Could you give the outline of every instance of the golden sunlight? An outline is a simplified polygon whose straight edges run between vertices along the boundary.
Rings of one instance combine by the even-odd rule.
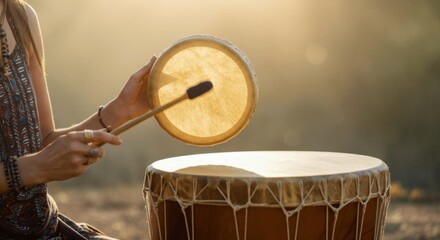
[[[438,93],[440,86],[440,17],[437,4],[432,1],[362,1],[342,0],[328,1],[306,0],[37,0],[28,0],[38,13],[45,45],[48,83],[56,123],[59,128],[79,122],[97,111],[97,107],[114,98],[131,74],[149,60],[153,54],[158,55],[175,41],[193,34],[207,34],[228,40],[243,51],[251,61],[256,72],[260,91],[256,111],[246,129],[230,141],[214,147],[202,148],[187,145],[169,136],[153,118],[122,135],[124,142],[123,149],[107,146],[105,160],[82,177],[63,184],[77,186],[105,186],[111,188],[123,184],[142,185],[146,166],[155,161],[168,157],[197,153],[251,150],[297,150],[351,152],[374,156],[383,160],[390,166],[393,180],[399,182],[400,197],[416,201],[438,197],[440,190],[439,138],[440,120]],[[85,197],[88,202],[78,202],[71,211],[79,216],[83,213],[79,209],[90,204],[100,211],[103,227],[113,228],[116,235],[129,226],[124,217],[136,219],[141,227],[145,227],[144,207],[139,190],[120,188],[118,192]],[[424,223],[430,231],[406,233],[403,217],[397,219],[388,239],[402,239],[404,234],[432,239],[440,237],[440,224],[438,218]],[[74,189],[72,196],[63,190],[56,197],[67,209],[76,198]],[[119,237],[129,239],[142,239],[147,231],[143,230]],[[119,203],[124,193],[132,196]],[[108,221],[118,218],[120,222],[111,225]],[[123,216],[117,215],[130,204]],[[109,210],[115,217],[102,213]]]

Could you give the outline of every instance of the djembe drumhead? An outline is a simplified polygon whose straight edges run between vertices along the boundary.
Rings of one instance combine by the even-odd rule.
[[[210,92],[194,100],[182,102],[175,106],[155,115],[157,121],[169,134],[186,143],[197,145],[213,145],[224,142],[238,134],[248,123],[255,109],[258,93],[255,72],[249,60],[237,47],[226,41],[215,37],[203,35],[194,35],[180,40],[174,43],[159,56],[151,71],[148,84],[149,100],[152,109],[157,108],[175,99],[185,92],[187,88],[207,80],[211,81],[214,87]]]

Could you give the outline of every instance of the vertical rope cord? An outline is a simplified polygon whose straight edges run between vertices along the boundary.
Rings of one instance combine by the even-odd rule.
[[[251,205],[252,199],[255,193],[256,193],[257,188],[257,186],[251,194],[251,183],[249,182],[247,182],[247,189],[248,197],[246,205],[249,206]],[[248,218],[248,207],[246,207],[245,210],[245,215],[244,232],[244,240],[247,240],[247,236]]]
[[[360,222],[359,216],[359,212],[360,204],[358,200],[357,206],[356,223],[356,240],[359,240],[360,236],[359,229],[359,220]],[[356,196],[360,196],[360,181],[359,177],[356,176],[356,182],[355,180],[356,186]]]
[[[301,211],[303,207],[305,204],[306,199],[309,197],[315,186],[314,184],[312,187],[307,194],[306,193],[304,197],[304,185],[303,181],[299,181],[299,184],[301,196],[301,204],[300,208],[297,213],[297,222],[295,228],[296,228],[295,235],[295,239],[297,239],[299,228],[300,221],[300,217]]]
[[[279,180],[277,184],[278,190],[279,197],[278,195],[278,197],[280,201],[280,204],[283,204],[284,207],[284,202],[282,190],[282,185],[280,181]],[[290,240],[290,235],[289,218],[288,211],[286,211],[285,214],[286,227],[287,235],[287,240]],[[301,197],[302,195],[303,194],[301,190]]]
[[[330,239],[329,238],[329,209],[330,207],[328,203],[328,190],[327,181],[325,180],[323,181],[322,182],[323,188],[324,188],[323,192],[320,193],[323,194],[323,198],[326,205],[327,205],[326,210],[326,240]]]
[[[191,240],[190,233],[192,232],[191,230],[190,232],[188,220],[189,221],[188,217],[186,213],[186,209],[189,205],[190,206],[192,211],[192,201],[188,202],[190,203],[185,203],[178,197],[178,193],[179,179],[177,179],[176,182],[176,187],[174,193],[174,198],[176,199],[180,206],[182,213],[184,217],[185,224],[187,236],[187,240]],[[194,213],[192,212],[191,220],[192,226],[193,228],[194,226],[193,217]],[[194,179],[192,183],[192,184],[194,188]],[[169,187],[172,189],[173,189],[171,186]],[[192,236],[193,238],[194,240],[194,236]],[[193,193],[194,195],[194,190]]]
[[[239,229],[237,216],[237,212],[236,209],[232,209],[234,217],[235,230],[236,234],[236,239],[239,240],[240,240]]]
[[[380,234],[377,238],[382,239],[384,234],[385,226],[385,222],[387,213],[386,209],[388,209],[390,203],[391,197],[390,193],[391,183],[390,173],[388,172],[389,173],[385,173],[384,179],[385,178],[384,188],[384,192],[382,196],[381,195],[382,203],[382,208],[384,209],[381,209],[382,213],[381,220],[381,227]]]
[[[326,240],[328,240],[328,237],[329,233],[328,235],[329,227],[329,208],[330,207],[326,206]]]
[[[380,200],[380,204],[377,207],[379,208],[379,212],[377,218],[378,218],[377,223],[378,225],[376,235],[377,239],[382,239],[384,232],[386,213],[386,209],[388,208],[388,204],[390,200],[389,191],[390,191],[389,174],[384,174],[384,183],[383,187],[380,183],[380,177],[381,177],[380,173],[377,173],[377,178],[378,192],[379,196],[377,201],[379,202]]]
[[[164,190],[164,183],[163,176],[160,176],[160,191],[159,196],[155,205],[157,206],[155,208],[156,212],[155,216],[156,214],[157,225],[159,229],[159,236],[160,240],[162,240],[162,231],[160,222],[159,213],[158,203],[162,202],[159,200],[162,198],[162,194]]]
[[[357,205],[357,209],[356,220],[356,234],[355,239],[358,240],[359,238],[360,233],[358,232],[359,230],[359,212],[360,204],[358,201]]]
[[[382,202],[380,198],[377,198],[376,201],[377,202],[376,207],[377,207],[376,214],[377,214],[376,219],[376,223],[377,225],[375,227],[375,239],[379,239],[380,232],[381,228],[379,224],[381,223],[381,208]]]
[[[380,203],[379,199],[380,198],[376,199],[376,214],[374,230],[375,234],[374,239],[378,239],[379,231],[379,227],[378,225],[380,221],[380,215],[379,217],[380,212],[379,203]],[[379,178],[380,178],[379,174],[375,173],[374,175],[376,176],[375,181],[376,179],[376,184],[378,191],[379,193],[380,191],[380,185],[378,177]]]
[[[192,228],[192,236],[193,240],[195,239],[195,228],[194,211],[194,205],[191,205],[192,219],[191,218]],[[193,197],[192,199],[194,203],[197,199],[197,198],[201,192],[198,194],[196,191],[198,186],[198,182],[194,180],[193,181]]]
[[[248,208],[245,208],[245,225],[244,236],[244,240],[247,240],[247,228],[248,224],[247,226],[248,212]]]
[[[194,214],[194,206],[192,205],[190,206],[191,210],[191,217],[192,227],[191,225],[192,229],[192,240],[196,239],[195,238],[195,229]]]
[[[341,178],[339,178],[340,190],[340,195],[339,206],[334,212],[333,228],[332,233],[332,238],[330,239],[334,240],[335,239],[335,235],[338,218],[340,209],[344,206],[345,206],[343,200],[344,202],[344,188],[343,179]],[[330,201],[329,204],[331,204]]]
[[[239,240],[240,240],[239,229],[237,215],[237,208],[233,207],[232,208],[234,219],[235,229],[236,235],[236,239]],[[226,185],[227,197],[227,201],[230,206],[233,206],[231,199],[231,194],[230,181],[227,181]]]
[[[343,188],[343,186],[340,186],[341,192],[338,194],[340,194],[339,201],[339,207],[335,208],[335,207],[331,210],[333,210],[333,223],[332,234],[332,238],[330,239],[334,240],[335,238],[336,226],[338,222],[339,210],[340,207],[343,206],[342,200],[343,201],[341,197],[342,197],[344,191],[342,190]],[[333,207],[333,206],[329,200],[328,203],[328,204]],[[340,183],[342,180],[343,179],[339,179]]]
[[[165,239],[168,239],[167,232],[168,232],[167,229],[167,224],[168,226],[167,221],[167,201],[164,201],[163,205],[164,211],[163,209],[164,214],[164,218],[163,216],[164,222],[164,231]]]
[[[335,235],[337,222],[339,214],[339,211],[335,211],[337,212],[334,212],[334,218],[333,225],[332,234],[332,238],[330,239],[334,240],[335,239],[334,237]]]
[[[369,175],[368,178],[368,190],[369,192],[367,197],[364,202],[363,200],[359,198],[361,200],[358,200],[362,203],[363,207],[362,212],[362,217],[360,231],[360,235],[359,239],[361,240],[362,239],[362,235],[364,220],[367,207],[369,201],[372,194],[371,192],[372,190],[372,182],[371,175]]]
[[[295,230],[295,235],[294,239],[296,240],[298,239],[297,235],[298,237],[298,229],[299,231],[298,227],[299,229],[300,215],[301,211],[299,211],[298,210],[297,215]]]

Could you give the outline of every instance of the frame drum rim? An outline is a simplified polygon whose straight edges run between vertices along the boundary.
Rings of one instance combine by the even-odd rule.
[[[247,94],[247,101],[243,114],[234,125],[226,131],[214,136],[195,136],[183,131],[173,124],[169,118],[165,114],[166,110],[155,115],[156,120],[162,128],[166,131],[173,137],[189,144],[200,146],[211,146],[225,142],[239,134],[247,125],[255,111],[258,98],[258,90],[256,74],[254,69],[251,63],[245,54],[238,48],[228,41],[217,37],[206,35],[193,35],[183,38],[175,42],[161,53],[157,59],[151,70],[148,82],[148,100],[151,108],[153,109],[165,104],[160,102],[158,90],[155,86],[154,82],[158,80],[163,69],[167,63],[173,56],[181,51],[194,46],[198,46],[198,43],[205,43],[207,47],[213,48],[224,53],[236,63],[242,72],[246,80]],[[236,56],[232,59],[230,55]]]

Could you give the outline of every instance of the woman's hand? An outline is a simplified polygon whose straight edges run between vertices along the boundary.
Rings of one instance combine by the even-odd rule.
[[[108,143],[114,145],[120,145],[122,142],[120,138],[104,131],[98,130],[87,130],[83,131],[75,131],[59,137],[54,141],[39,152],[19,158],[19,167],[24,185],[29,186],[57,180],[63,180],[78,176],[85,172],[88,168],[100,158],[104,156],[104,149],[93,146],[99,143]]]
[[[125,85],[116,99],[118,103],[120,109],[124,109],[126,115],[128,119],[132,119],[141,115],[146,112],[150,110],[147,97],[147,91],[148,79],[151,69],[154,64],[156,60],[156,56],[153,56],[149,62],[135,73],[133,73]]]

